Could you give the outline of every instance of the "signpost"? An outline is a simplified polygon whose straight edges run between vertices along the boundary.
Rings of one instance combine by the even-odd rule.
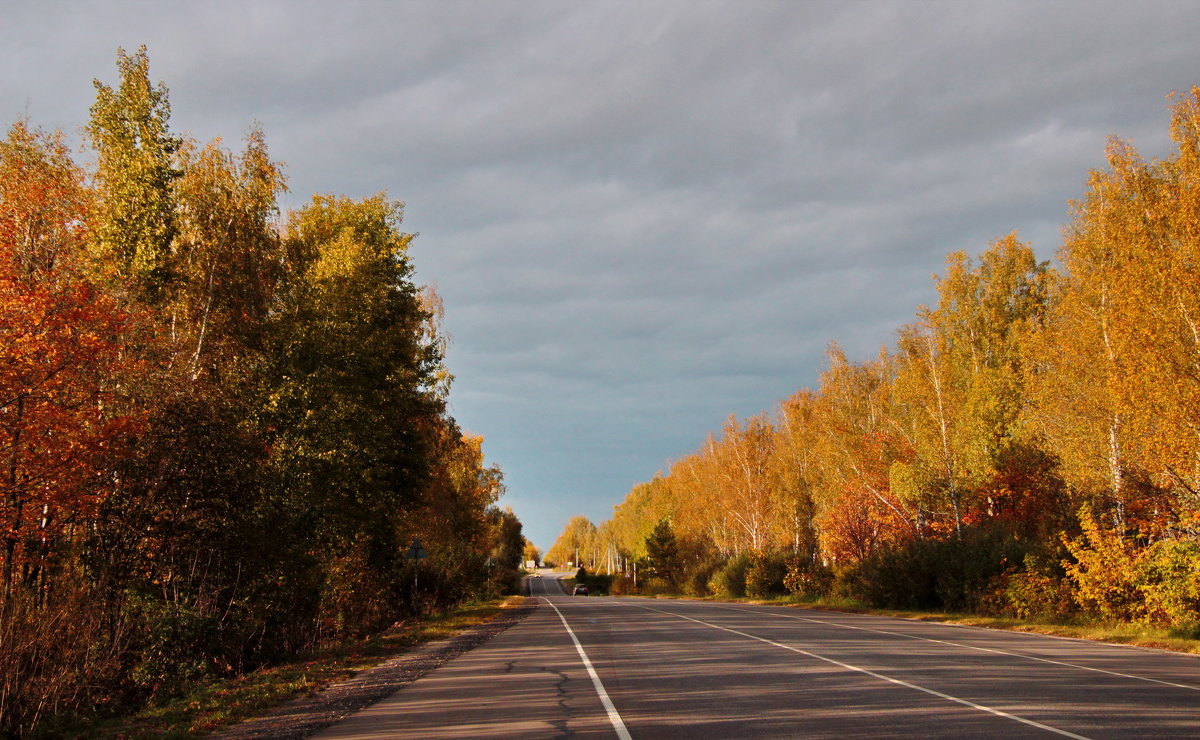
[[[413,604],[419,614],[418,584],[419,564],[422,559],[428,557],[428,553],[424,548],[418,539],[414,539],[405,556],[408,559],[413,561],[414,572]]]

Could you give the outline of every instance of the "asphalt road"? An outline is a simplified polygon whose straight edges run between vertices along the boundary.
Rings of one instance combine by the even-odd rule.
[[[447,664],[386,699],[317,735],[321,738],[528,738],[583,737],[683,738],[1072,737],[1079,738],[1200,737],[1200,659],[1192,656],[1072,640],[853,614],[679,600],[567,596],[549,577],[528,579],[527,587],[545,602],[532,616],[475,650]]]

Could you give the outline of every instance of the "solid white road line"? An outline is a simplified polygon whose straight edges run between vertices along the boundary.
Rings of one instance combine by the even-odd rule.
[[[886,635],[896,636],[936,643],[973,650],[1003,655],[1124,678],[1148,682],[1187,690],[1200,691],[1200,686],[1177,683],[1061,661],[1002,650],[977,646],[933,638],[865,627],[764,610],[756,610],[734,607],[718,607],[726,610],[743,612],[770,616]]]
[[[808,651],[745,632],[686,616],[649,607],[637,605],[639,608],[682,619],[758,641],[803,655],[850,670],[862,673],[881,680],[936,696],[978,710],[1015,721],[1053,733],[1078,740],[1090,740],[1089,738],[989,707],[898,679],[883,675],[870,670],[845,663]]]
[[[631,737],[622,719],[606,691],[598,675],[580,642],[562,613],[547,597],[545,600],[555,611],[574,644],[583,663],[590,677],[617,735],[620,740],[631,740]],[[543,592],[549,595],[543,582]]]

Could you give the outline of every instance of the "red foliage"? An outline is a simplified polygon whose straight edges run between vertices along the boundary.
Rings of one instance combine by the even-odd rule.
[[[846,491],[822,516],[820,526],[822,549],[832,559],[839,562],[856,562],[868,556],[882,545],[911,538],[913,534],[911,526],[890,507],[883,502],[872,492],[859,488],[854,488]]]
[[[85,222],[84,199],[75,173],[56,140],[17,127],[0,150],[0,449],[0,533],[3,592],[7,594],[18,578],[34,578],[66,528],[90,516],[107,491],[99,473],[101,457],[110,441],[128,427],[131,419],[113,414],[104,401],[119,382],[123,360],[121,338],[128,316],[106,295],[74,269],[80,261],[79,234]]]

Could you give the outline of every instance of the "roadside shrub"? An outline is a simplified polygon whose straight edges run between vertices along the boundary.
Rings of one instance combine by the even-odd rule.
[[[321,594],[320,621],[323,639],[358,638],[386,627],[394,621],[396,614],[390,592],[389,574],[370,561],[367,541],[361,538],[340,555],[332,558],[326,565],[326,581]],[[426,593],[439,584],[428,580],[420,589]]]
[[[577,571],[575,579],[575,585],[583,585],[587,587],[591,595],[610,595],[612,583],[616,576],[609,574],[590,574],[582,567]]]
[[[0,622],[0,737],[23,737],[42,722],[63,722],[120,705],[125,698],[117,681],[124,676],[121,657],[128,632],[121,623],[106,625],[98,597],[86,588],[64,583],[59,591],[46,601],[39,594],[21,589],[14,590],[8,596],[4,617]]]
[[[746,596],[746,572],[750,563],[749,557],[745,555],[739,555],[728,560],[726,564],[715,571],[708,582],[708,590],[714,595],[729,598],[737,598]]]
[[[995,577],[1023,562],[1031,547],[1031,543],[1014,535],[1006,526],[964,528],[962,537],[938,542],[929,555],[935,575],[937,596],[943,608],[953,611],[977,611],[990,588],[991,582]]]
[[[653,595],[657,594],[666,595],[678,594],[678,589],[671,583],[665,579],[657,576],[651,576],[642,580],[640,587],[642,593]]]
[[[1200,542],[1190,541],[1165,540],[1154,543],[1149,549],[1141,572],[1143,584],[1140,588],[1144,594],[1148,621],[1160,625],[1193,632],[1200,631]]]
[[[128,606],[131,621],[138,626],[138,642],[131,654],[137,657],[130,674],[135,685],[153,701],[173,698],[190,685],[221,673],[221,632],[219,620],[190,604],[166,602],[150,597],[138,595],[129,599]]]
[[[709,557],[700,559],[689,569],[685,573],[682,585],[682,592],[687,596],[702,597],[710,595],[711,591],[709,584],[715,573],[724,566],[726,561],[721,558]]]
[[[1100,526],[1089,507],[1080,510],[1081,537],[1071,539],[1062,537],[1071,557],[1063,564],[1074,588],[1074,599],[1083,610],[1107,620],[1137,622],[1178,629],[1187,634],[1200,632],[1200,541],[1174,539],[1160,540],[1144,547],[1119,532]]]
[[[586,578],[586,584],[592,594],[607,595],[611,594],[611,587],[614,576],[610,574],[592,574]]]
[[[1070,617],[1075,613],[1075,604],[1070,581],[1064,578],[1062,572],[1030,553],[1024,558],[1024,569],[1011,569],[994,577],[988,590],[978,606],[983,614],[1029,619],[1057,621]]]
[[[1022,562],[1030,544],[1016,537],[1005,527],[965,528],[961,538],[915,540],[881,549],[856,564],[845,577],[853,596],[875,606],[900,609],[943,609],[955,611],[977,611],[994,588],[993,579]]]
[[[786,561],[786,572],[783,583],[788,593],[797,596],[812,596],[828,594],[833,586],[834,576],[832,571],[828,568],[812,561],[808,558],[794,557]]]
[[[636,594],[637,590],[634,585],[632,578],[624,575],[617,575],[611,580],[610,593],[613,595],[629,595]]]
[[[936,575],[930,561],[928,548],[919,543],[914,543],[908,546],[885,548],[877,551],[850,567],[842,577],[850,595],[872,606],[905,609],[938,607]]]
[[[767,598],[786,593],[784,581],[787,574],[786,554],[780,553],[759,552],[751,555],[745,573],[745,589],[746,595],[752,598]]]
[[[1084,610],[1113,621],[1140,621],[1147,616],[1145,594],[1141,588],[1143,575],[1143,553],[1118,533],[1101,527],[1096,521],[1090,508],[1085,506],[1080,512],[1080,522],[1083,532],[1080,537],[1072,539],[1063,536],[1063,542],[1072,558],[1064,563],[1064,567],[1075,588],[1074,599]]]

